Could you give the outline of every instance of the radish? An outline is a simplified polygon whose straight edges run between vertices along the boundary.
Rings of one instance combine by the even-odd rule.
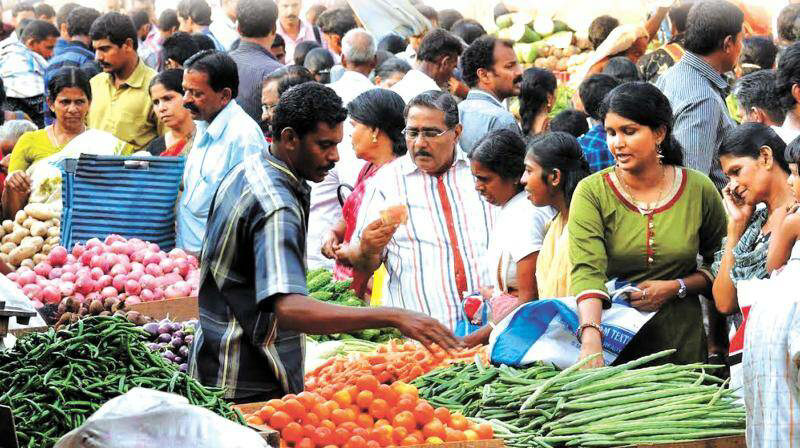
[[[64,265],[67,261],[67,252],[65,247],[59,245],[54,247],[48,255],[48,262],[53,266],[60,266]]]
[[[43,262],[41,262],[34,267],[34,271],[37,275],[45,277],[49,277],[50,273],[50,272],[53,268],[52,267],[49,263]]]
[[[125,291],[126,293],[135,295],[140,293],[141,291],[141,286],[139,282],[135,280],[131,279],[130,279],[125,282]]]

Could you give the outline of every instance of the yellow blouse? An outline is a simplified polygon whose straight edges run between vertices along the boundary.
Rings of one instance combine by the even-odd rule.
[[[549,223],[537,261],[536,276],[539,299],[566,297],[570,295],[570,275],[572,267],[569,255],[569,235],[567,223],[562,214],[559,214]]]
[[[48,135],[47,128],[39,130],[27,132],[22,135],[17,142],[12,151],[8,171],[10,173],[17,171],[25,171],[36,162],[57,153],[64,148],[53,145]]]

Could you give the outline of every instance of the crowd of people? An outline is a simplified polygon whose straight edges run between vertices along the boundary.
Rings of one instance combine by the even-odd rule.
[[[636,285],[629,304],[640,311],[657,312],[617,359],[622,362],[668,348],[678,349],[668,360],[679,363],[703,362],[712,357],[737,364],[735,343],[727,348],[726,327],[741,332],[744,326],[737,301],[737,281],[768,277],[791,260],[799,233],[800,85],[800,6],[788,5],[778,17],[777,38],[755,34],[740,6],[725,0],[682,0],[671,7],[658,7],[643,26],[623,24],[611,16],[598,17],[586,31],[594,49],[568,109],[554,112],[560,82],[551,70],[521,67],[512,43],[487,34],[479,22],[412,1],[428,29],[407,39],[395,34],[377,36],[367,30],[347,4],[313,5],[303,17],[301,0],[223,0],[217,15],[205,0],[183,0],[157,17],[151,0],[135,0],[129,12],[101,12],[69,2],[55,12],[45,4],[15,3],[0,46],[3,169],[2,214],[10,218],[28,202],[35,164],[58,152],[86,130],[107,132],[121,142],[122,153],[186,158],[176,223],[177,246],[202,258],[201,330],[195,341],[191,371],[205,383],[228,388],[229,399],[252,402],[302,389],[302,333],[333,333],[391,325],[423,343],[450,347],[487,343],[492,327],[471,321],[461,304],[465,296],[478,292],[490,303],[517,305],[541,298],[575,297],[580,311],[579,339],[584,357],[602,351],[602,311],[610,306],[609,279]],[[319,268],[333,269],[335,279],[353,279],[352,287],[366,300],[379,290],[383,308],[346,309],[307,298],[306,271]],[[666,19],[671,35],[660,47],[653,40]],[[508,100],[519,98],[519,114],[510,112]],[[379,269],[385,269],[385,281],[372,281]]]

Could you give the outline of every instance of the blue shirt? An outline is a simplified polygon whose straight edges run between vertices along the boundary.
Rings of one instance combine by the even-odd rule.
[[[77,67],[84,71],[89,79],[100,72],[100,68],[94,60],[95,54],[81,42],[77,41],[68,41],[59,39],[54,50],[54,56],[50,59],[49,64],[46,69],[44,78],[45,84],[45,95],[48,96],[47,85],[53,74],[63,67]],[[49,108],[45,100],[43,107],[45,120],[45,124],[50,125],[54,120],[49,113]]]
[[[607,135],[602,124],[598,124],[594,126],[582,136],[577,139],[582,148],[592,173],[599,171],[615,164],[615,160],[607,145]]]
[[[258,154],[268,146],[257,123],[249,117],[235,101],[230,101],[210,123],[203,121],[196,122],[197,129],[194,144],[188,155],[183,176],[184,188],[178,208],[176,246],[196,253],[200,251],[205,232],[211,201],[223,177],[249,154]]]
[[[239,80],[237,102],[251,118],[257,122],[261,122],[261,97],[263,78],[282,66],[263,46],[247,41],[240,41],[239,46],[228,54],[236,62]]]
[[[463,131],[459,140],[459,146],[469,155],[480,139],[493,130],[504,129],[510,129],[520,133],[519,127],[511,113],[503,107],[501,103],[493,94],[473,88],[468,94],[467,98],[458,105],[459,113],[459,120],[463,127]]]

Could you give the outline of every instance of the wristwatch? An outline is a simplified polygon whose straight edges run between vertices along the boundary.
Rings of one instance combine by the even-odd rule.
[[[677,279],[680,285],[680,287],[677,293],[677,297],[680,298],[685,298],[687,295],[688,291],[685,282],[681,279]]]

